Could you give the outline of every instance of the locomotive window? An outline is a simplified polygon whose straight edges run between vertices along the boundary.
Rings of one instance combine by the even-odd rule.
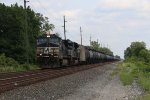
[[[41,38],[37,40],[37,45],[42,44],[47,42],[47,39],[45,38]]]
[[[50,38],[49,42],[52,43],[59,44],[59,42],[58,38]]]

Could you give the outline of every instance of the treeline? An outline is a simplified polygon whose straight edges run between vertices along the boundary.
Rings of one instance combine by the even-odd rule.
[[[130,47],[127,48],[124,53],[124,56],[126,60],[129,59],[134,59],[145,62],[146,63],[150,63],[150,49],[149,51],[146,47],[146,44],[143,42],[132,42],[130,46]]]
[[[30,58],[29,59],[29,63],[35,63],[36,51],[36,40],[37,36],[41,34],[46,32],[46,31],[54,29],[54,25],[53,24],[49,24],[48,18],[39,13],[35,13],[30,7],[27,7],[27,9],[25,9],[21,6],[18,6],[18,4],[10,5],[12,6],[7,6],[4,4],[0,3],[0,54],[5,54],[5,56],[12,58],[19,62],[21,64],[26,63],[28,58]],[[28,54],[28,57],[27,56]]]
[[[100,44],[99,43],[95,41],[91,41],[90,45],[91,43],[91,48],[101,52],[105,54],[107,54],[113,56],[113,52],[108,48],[104,47],[100,47]]]

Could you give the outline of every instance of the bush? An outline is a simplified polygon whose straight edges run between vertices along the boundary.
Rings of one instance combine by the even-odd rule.
[[[134,75],[135,69],[135,65],[131,63],[123,63],[123,64],[119,66],[121,67],[120,80],[122,81],[123,85],[128,85],[132,84],[135,74]]]
[[[145,90],[150,92],[150,75],[149,77],[150,73],[140,73],[139,78],[139,82],[143,88]]]
[[[5,54],[1,54],[0,57],[0,67],[9,67],[7,66],[12,67],[18,67],[19,66],[18,62],[11,58],[6,57]]]
[[[1,54],[0,57],[0,72],[4,72],[2,73],[7,72],[16,72],[21,71],[34,70],[39,68],[35,65],[27,64],[22,64],[22,65],[18,63],[18,62],[11,58],[5,56],[5,54]]]
[[[122,81],[123,85],[131,85],[133,81],[134,78],[132,74],[130,73],[128,73],[124,72],[120,74],[120,80]]]

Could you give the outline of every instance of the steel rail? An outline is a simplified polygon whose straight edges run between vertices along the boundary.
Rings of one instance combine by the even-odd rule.
[[[3,78],[0,78],[0,93],[2,93],[6,91],[14,89],[21,86],[25,86],[39,82],[47,80],[52,79],[63,76],[79,72],[80,71],[86,70],[100,66],[110,63],[112,62],[108,62],[106,63],[102,63],[94,64],[86,65],[76,66],[63,68],[57,69],[52,69],[42,70],[26,72],[9,74],[9,73],[3,76]]]

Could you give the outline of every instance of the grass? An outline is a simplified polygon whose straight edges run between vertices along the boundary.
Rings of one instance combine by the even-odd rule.
[[[150,92],[150,75],[149,77],[145,77],[148,75],[141,74],[139,77],[139,83],[143,88],[145,90]]]
[[[148,94],[143,96],[142,96],[136,99],[139,100],[150,100],[150,94]]]
[[[11,58],[7,57],[3,54],[1,55],[0,56],[0,73],[13,72],[25,71],[39,69],[39,67],[35,66],[37,65],[27,64],[19,64],[18,62]]]
[[[131,85],[134,79],[137,79],[139,84],[147,94],[148,95],[143,96],[138,98],[137,100],[150,100],[150,64],[147,64],[143,62],[139,61],[138,62],[136,61],[125,61],[119,64],[118,65],[113,71],[112,74],[113,75],[119,74],[120,78],[121,82],[122,80],[123,85]]]
[[[129,63],[121,63],[119,64],[118,64],[117,68],[114,69],[112,73],[112,75],[114,75],[119,74],[120,78],[121,82],[122,80],[123,85],[128,85],[132,84],[135,74],[133,73],[134,71],[134,67],[132,67],[136,65]]]
[[[132,84],[134,78],[132,74],[130,73],[122,72],[120,75],[120,80],[122,81],[123,85],[128,85]]]
[[[120,67],[122,64],[123,63],[118,63],[117,67],[113,70],[111,74],[112,76],[116,75],[120,72],[122,68]]]
[[[13,72],[18,72],[22,71],[35,70],[40,68],[35,65],[23,64],[24,65],[14,66],[16,67],[12,66],[8,66],[2,67],[1,65],[0,69],[0,73]]]

